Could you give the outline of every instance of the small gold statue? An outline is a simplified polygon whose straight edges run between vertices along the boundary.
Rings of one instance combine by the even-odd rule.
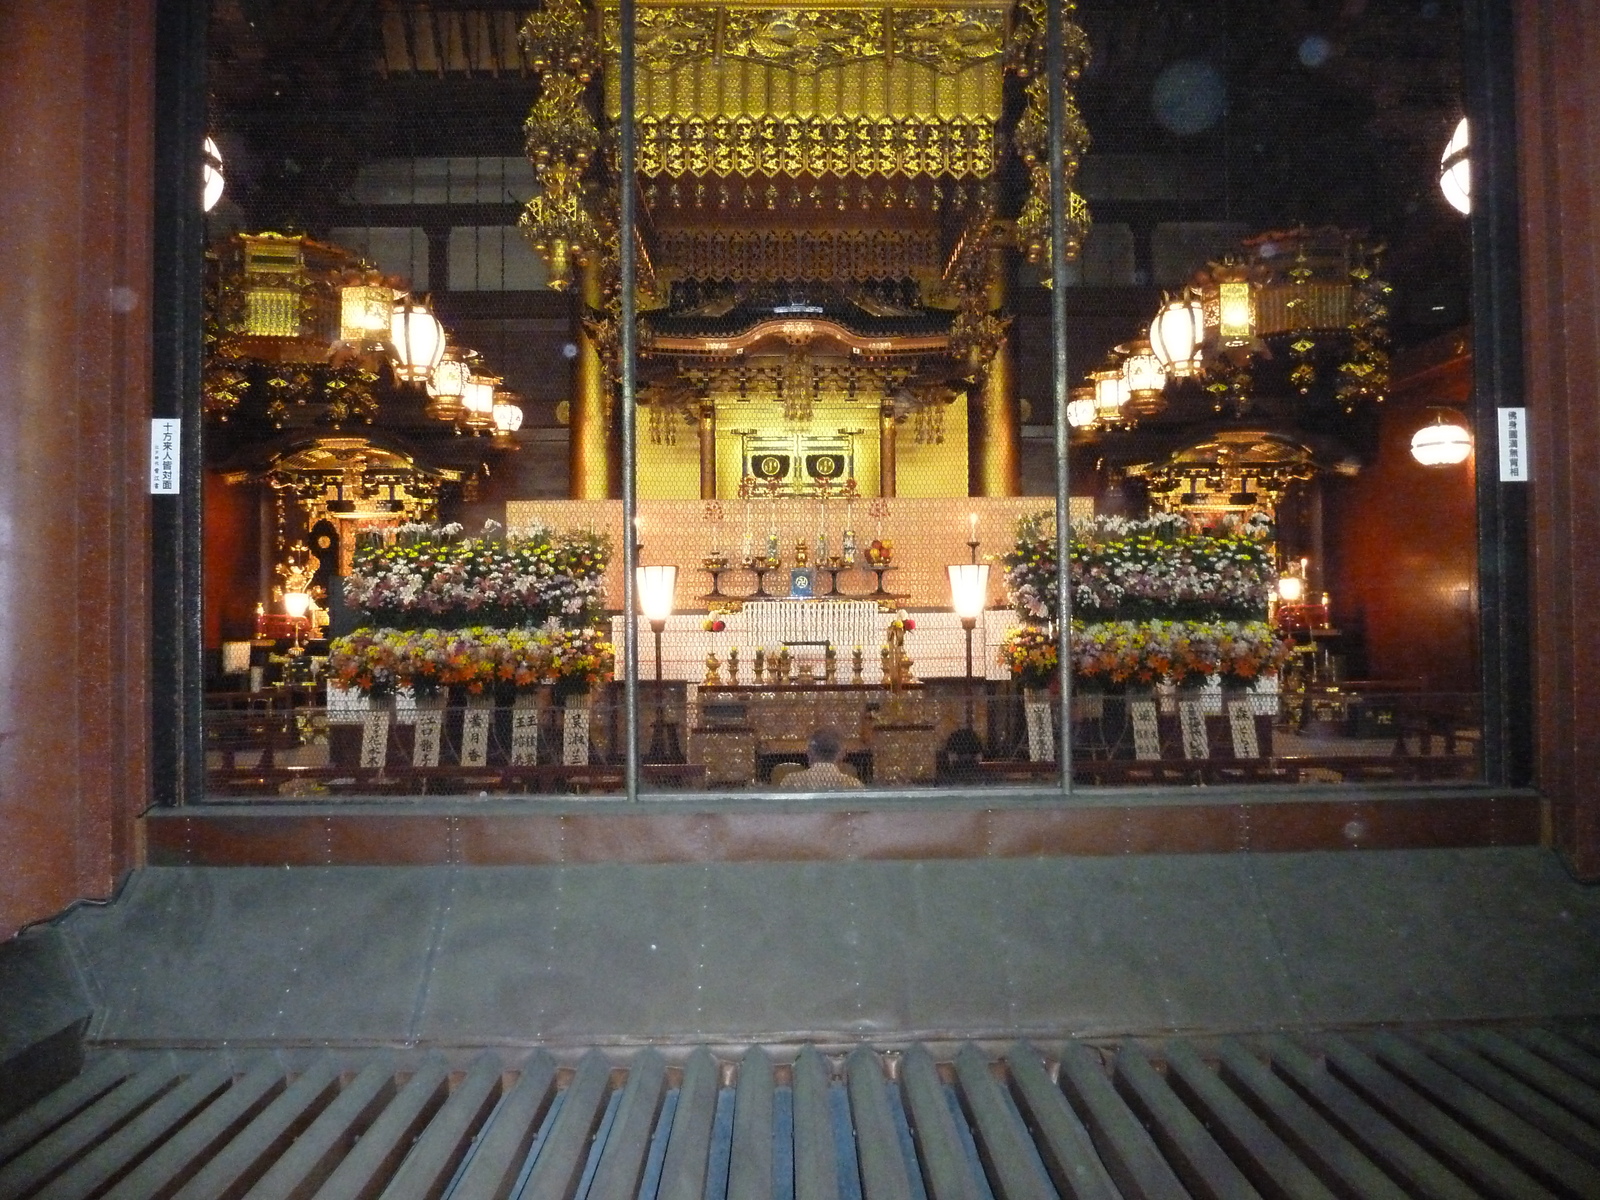
[[[713,687],[721,685],[720,670],[721,663],[714,651],[707,653],[705,660],[706,672],[702,686]]]
[[[794,565],[798,568],[803,568],[808,566],[808,548],[805,539],[796,541]]]

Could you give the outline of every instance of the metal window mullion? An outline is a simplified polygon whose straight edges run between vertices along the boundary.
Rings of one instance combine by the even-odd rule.
[[[621,391],[622,426],[621,437],[623,522],[624,686],[625,789],[628,802],[638,801],[640,760],[638,699],[639,627],[635,589],[637,547],[634,534],[637,509],[636,380],[636,275],[634,170],[636,151],[634,119],[635,95],[635,0],[620,0],[620,80],[619,247],[621,299],[620,324]]]
[[[1051,312],[1054,442],[1056,466],[1056,539],[1058,610],[1057,624],[1060,734],[1057,750],[1060,788],[1065,797],[1072,793],[1069,547],[1070,543],[1070,519],[1067,406],[1069,395],[1066,296],[1066,224],[1067,196],[1064,160],[1064,128],[1066,112],[1063,5],[1049,2],[1047,8],[1047,69],[1049,110],[1048,153],[1049,157],[1052,303]]]

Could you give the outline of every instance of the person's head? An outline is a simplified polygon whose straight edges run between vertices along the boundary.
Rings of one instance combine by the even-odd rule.
[[[825,727],[813,732],[808,741],[807,755],[810,765],[816,765],[822,763],[837,763],[843,755],[844,740],[837,730]]]

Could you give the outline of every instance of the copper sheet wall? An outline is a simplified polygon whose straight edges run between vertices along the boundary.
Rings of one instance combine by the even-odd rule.
[[[147,501],[142,492],[150,406],[152,0],[6,0],[0,15],[0,292],[0,602],[0,937],[83,896],[104,895],[133,860],[133,817],[146,797]]]

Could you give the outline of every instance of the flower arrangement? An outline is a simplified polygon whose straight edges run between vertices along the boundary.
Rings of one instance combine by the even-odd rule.
[[[523,537],[504,537],[487,528],[485,536],[462,539],[460,525],[439,527],[408,525],[389,532],[386,540],[370,540],[355,551],[352,573],[345,580],[345,602],[361,610],[370,624],[395,629],[477,625],[503,627],[536,625],[551,619],[577,625],[597,618],[603,599],[603,577],[611,552],[606,535],[579,531],[556,533],[543,528]]]
[[[567,691],[584,691],[595,682],[612,677],[615,651],[598,629],[522,628],[503,629],[476,627],[463,630],[369,628],[332,640],[327,671],[333,682],[382,699],[407,686],[423,697],[435,695],[442,688],[460,686],[473,695],[503,687],[521,690],[552,683]]]
[[[1041,625],[1022,625],[1007,632],[999,647],[999,661],[1006,666],[1021,685],[1027,688],[1039,688],[1048,686],[1058,673],[1059,652],[1056,640],[1049,627]]]
[[[1277,575],[1270,542],[1271,524],[1260,513],[1216,527],[1202,527],[1180,514],[1161,514],[1140,520],[1111,517],[1094,518],[1073,527],[1070,542],[1069,579],[1073,615],[1084,619],[1219,620],[1249,621],[1264,618]],[[1045,513],[1019,519],[1014,549],[1003,557],[1013,606],[1026,621],[1051,621],[1059,612],[1056,577],[1056,535],[1053,515]]]
[[[1264,621],[1123,621],[1073,622],[1069,641],[1073,676],[1080,684],[1121,686],[1129,683],[1151,686],[1159,682],[1190,683],[1218,674],[1229,684],[1243,684],[1280,669],[1291,655],[1293,646]],[[1033,624],[1011,629],[1000,644],[999,660],[1025,688],[1046,686],[1056,675],[1058,654],[1055,637],[1048,626]]]

